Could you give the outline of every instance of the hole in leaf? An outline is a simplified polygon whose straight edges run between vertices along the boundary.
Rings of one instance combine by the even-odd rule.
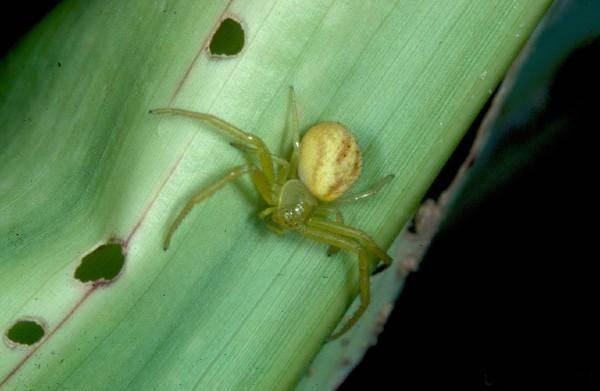
[[[229,56],[238,54],[242,49],[244,45],[244,30],[239,22],[231,18],[227,18],[222,21],[220,25],[213,35],[210,42],[209,47],[210,54],[214,56]]]
[[[41,340],[45,333],[44,329],[40,324],[35,321],[31,320],[19,320],[7,331],[6,336],[9,340],[15,343],[29,346],[34,344]]]
[[[84,257],[75,272],[75,278],[82,282],[97,281],[109,281],[116,277],[123,268],[125,257],[120,243],[109,243],[100,246]]]

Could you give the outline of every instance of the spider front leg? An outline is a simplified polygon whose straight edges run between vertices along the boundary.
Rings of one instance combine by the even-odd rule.
[[[361,317],[367,308],[370,302],[370,282],[369,261],[367,253],[364,247],[354,241],[334,233],[328,231],[310,227],[306,227],[302,232],[305,237],[357,254],[359,259],[359,278],[360,306],[341,328],[330,336],[328,340],[334,340],[347,332]]]
[[[152,114],[171,114],[183,116],[205,121],[216,127],[227,135],[251,147],[256,149],[261,166],[264,175],[269,183],[273,183],[275,178],[272,158],[269,150],[260,138],[252,134],[248,133],[225,121],[211,114],[195,112],[187,110],[175,108],[158,108],[148,111]]]
[[[163,244],[163,248],[166,252],[170,244],[171,238],[173,234],[187,215],[188,215],[195,205],[205,200],[222,188],[228,183],[236,179],[245,174],[250,174],[254,184],[260,194],[267,193],[269,189],[266,188],[267,184],[261,171],[251,165],[242,165],[234,168],[227,173],[220,179],[205,189],[201,191],[191,198],[175,219],[166,234]]]
[[[383,266],[375,270],[374,274],[378,273],[388,267],[392,262],[392,258],[380,248],[377,245],[372,238],[365,233],[359,230],[337,222],[333,222],[316,218],[312,218],[308,224],[312,227],[324,231],[330,232],[337,235],[354,240],[361,244],[365,248],[383,262]]]
[[[324,217],[331,215],[335,215],[335,220],[337,223],[344,224],[343,216],[339,209],[335,207],[328,207],[320,206],[315,210],[314,215]],[[327,253],[328,256],[332,256],[336,254],[340,249],[334,246],[329,246]]]
[[[287,229],[282,228],[279,226],[270,221],[266,221],[267,228],[273,232],[279,235],[285,234],[286,230]],[[277,206],[273,206],[265,209],[258,214],[258,217],[263,220],[265,220],[267,216],[271,215],[274,212],[280,207]]]
[[[279,187],[283,186],[289,177],[290,169],[290,163],[284,159],[272,154],[271,153],[271,157],[273,161],[278,167],[278,171],[276,175],[276,182],[279,186]],[[242,143],[232,142],[230,145],[248,155],[256,155],[258,151],[257,149],[251,146]]]

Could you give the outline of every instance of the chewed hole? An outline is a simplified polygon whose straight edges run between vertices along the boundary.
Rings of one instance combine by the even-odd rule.
[[[18,344],[30,346],[40,341],[43,337],[45,333],[44,328],[37,322],[33,320],[20,320],[15,323],[6,333],[6,337],[12,342]]]
[[[109,243],[100,246],[84,257],[75,272],[75,278],[83,282],[93,281],[94,282],[103,281],[107,282],[113,279],[119,274],[123,267],[125,258],[121,243]]]
[[[243,28],[239,22],[231,18],[226,18],[221,23],[212,36],[209,46],[209,51],[212,56],[230,56],[238,54],[243,49],[245,36]]]

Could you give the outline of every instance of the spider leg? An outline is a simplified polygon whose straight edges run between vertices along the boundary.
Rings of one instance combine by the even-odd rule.
[[[242,165],[234,168],[227,173],[220,179],[198,193],[191,198],[177,216],[167,232],[163,244],[163,248],[166,252],[170,244],[171,238],[173,234],[187,215],[188,215],[195,205],[207,199],[227,184],[232,181],[247,173],[261,172],[254,167],[249,165]],[[256,188],[260,187],[255,181]]]
[[[289,176],[290,174],[292,179],[297,178],[297,170],[299,154],[300,143],[299,130],[299,124],[297,107],[296,103],[295,94],[293,86],[290,86],[289,93],[290,106],[291,116],[292,138],[292,153],[289,160],[290,164]]]
[[[364,191],[354,195],[347,197],[343,197],[332,202],[338,204],[343,204],[352,203],[358,201],[363,200],[372,196],[379,192],[382,188],[394,178],[393,173],[384,177],[376,183],[371,187]]]
[[[232,141],[230,144],[233,147],[242,151],[242,152],[249,153],[256,153],[258,150],[254,147],[251,145],[246,144],[239,142]]]
[[[158,108],[148,111],[152,114],[171,114],[183,116],[205,121],[216,127],[228,136],[238,140],[242,143],[250,146],[256,149],[258,156],[264,175],[269,183],[273,183],[274,179],[274,169],[270,151],[259,137],[246,132],[227,122],[211,114],[195,112],[176,108]]]
[[[332,214],[335,214],[335,221],[338,223],[343,224],[343,216],[337,207],[331,206],[319,206],[316,210],[315,208],[314,214],[320,216],[325,217]]]
[[[290,169],[290,165],[288,161],[275,155],[271,154],[271,159],[272,157],[274,163],[280,167],[277,173],[276,180],[277,184],[281,187],[287,180]],[[247,154],[255,154],[259,151],[250,145],[234,142],[229,143],[235,148],[238,149]]]
[[[330,336],[328,340],[333,340],[339,337],[348,331],[360,318],[367,308],[370,302],[370,284],[369,261],[367,253],[364,247],[352,240],[344,237],[336,233],[313,227],[307,226],[301,233],[306,237],[347,251],[357,253],[359,260],[359,280],[360,306],[341,328]]]
[[[240,150],[245,153],[252,154],[257,154],[258,150],[252,146],[241,143],[235,142],[231,142],[230,145],[235,148]],[[283,166],[289,165],[288,161],[276,155],[272,154],[271,153],[271,157],[274,163],[278,165]]]
[[[339,209],[333,206],[320,206],[314,211],[314,215],[325,217],[332,214],[335,214],[335,220],[337,223],[344,224],[343,216]],[[330,256],[334,255],[339,252],[340,248],[333,246],[329,246],[327,251],[327,255]]]
[[[299,139],[298,116],[293,87],[290,87],[290,108],[292,113],[292,117],[293,151],[289,161],[272,154],[270,156],[274,163],[280,167],[275,178],[275,183],[281,188],[289,178],[297,178],[297,166],[299,151]],[[234,147],[248,154],[259,154],[260,150],[254,145],[236,142],[229,143]],[[274,202],[269,202],[269,204],[274,204]]]
[[[281,228],[276,225],[269,222],[267,224],[267,228],[273,232],[279,235],[280,235],[284,234],[286,230]]]
[[[274,207],[269,207],[261,211],[258,216],[259,218],[264,220],[265,218],[274,212],[277,208],[276,206],[272,206]]]
[[[263,171],[258,169],[252,165],[247,165],[252,168],[250,169],[249,174],[257,190],[265,202],[270,205],[275,205],[275,195],[273,191],[273,187],[266,177]]]
[[[269,221],[267,221],[267,228],[273,232],[279,235],[283,234],[286,230]],[[278,207],[276,206],[266,208],[259,213],[258,217],[264,220],[264,219],[278,209]]]
[[[329,232],[355,240],[375,256],[383,261],[384,265],[382,266],[385,268],[391,264],[392,258],[388,255],[380,248],[377,245],[372,238],[365,233],[361,231],[343,224],[316,218],[312,218],[308,225],[317,229]],[[377,272],[378,272],[384,269],[378,269]]]

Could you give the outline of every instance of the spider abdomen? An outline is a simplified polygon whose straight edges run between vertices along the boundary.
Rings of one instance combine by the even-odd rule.
[[[300,145],[298,172],[299,177],[315,197],[323,201],[331,201],[336,199],[346,192],[358,178],[360,174],[362,161],[360,147],[352,133],[339,123],[333,122],[321,122],[309,129],[304,136]]]

